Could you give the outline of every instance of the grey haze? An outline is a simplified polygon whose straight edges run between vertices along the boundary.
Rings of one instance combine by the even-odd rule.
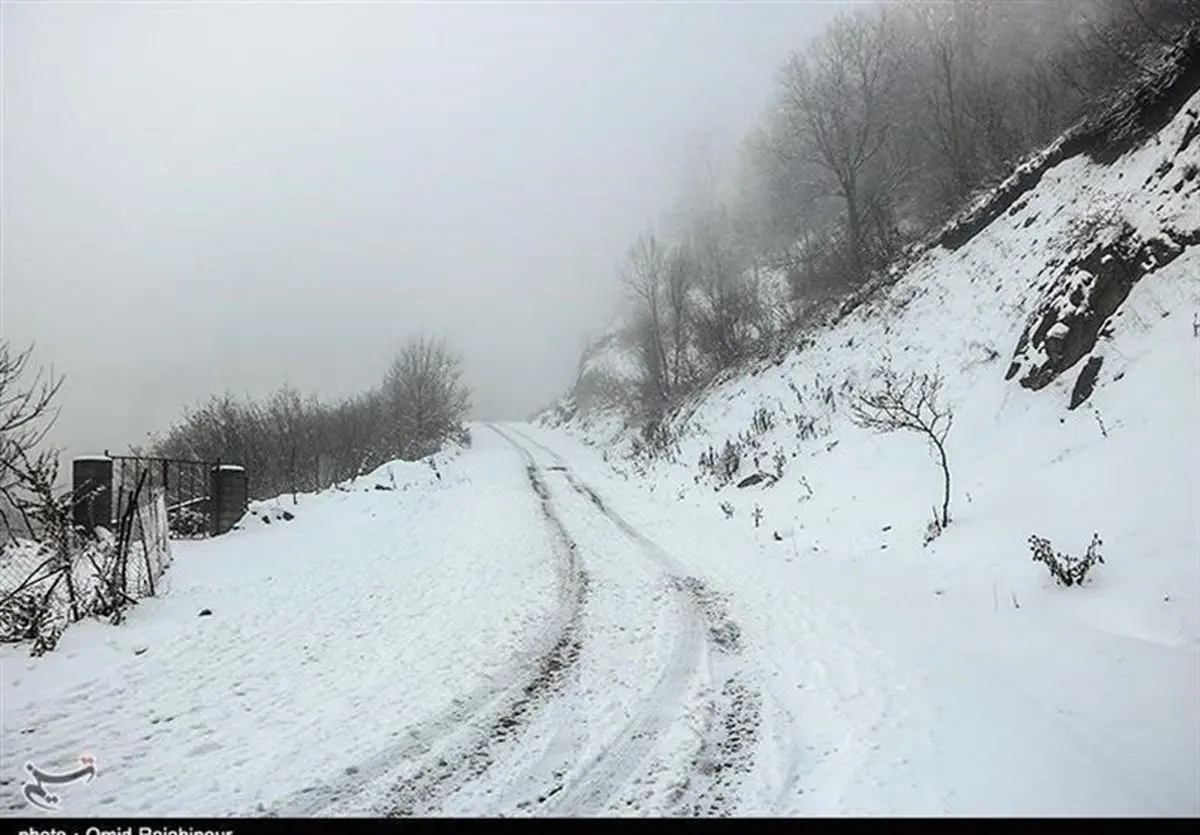
[[[0,334],[18,346],[36,342],[36,359],[68,377],[54,439],[69,454],[123,449],[175,421],[184,406],[217,391],[260,396],[286,383],[331,399],[374,386],[399,343],[417,333],[444,334],[463,351],[479,418],[522,416],[567,389],[584,338],[610,321],[618,291],[614,268],[638,230],[657,222],[680,189],[682,161],[699,136],[735,143],[766,104],[780,62],[837,11],[830,3],[387,4],[205,3],[97,4],[4,4]]]

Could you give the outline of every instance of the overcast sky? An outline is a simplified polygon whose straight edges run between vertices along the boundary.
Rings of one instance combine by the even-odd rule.
[[[615,266],[636,232],[658,219],[679,187],[682,156],[700,134],[737,142],[767,102],[779,63],[837,10],[833,3],[203,3],[3,3],[3,110],[0,335],[19,346],[35,341],[37,358],[68,377],[55,439],[70,454],[124,449],[177,420],[184,406],[221,390],[261,396],[285,382],[332,399],[375,385],[399,343],[420,331],[446,336],[463,351],[479,417],[523,417],[570,386],[584,334],[605,327],[616,299]]]

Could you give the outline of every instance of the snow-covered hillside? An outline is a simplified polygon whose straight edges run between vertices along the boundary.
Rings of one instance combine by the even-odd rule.
[[[640,438],[615,413],[580,412],[564,424],[551,412],[542,421],[578,436],[631,481],[665,500],[691,506],[757,543],[723,567],[731,583],[778,582],[844,608],[878,645],[924,679],[963,724],[991,723],[991,753],[963,751],[962,773],[988,774],[1001,756],[1030,765],[1006,733],[1035,745],[1030,727],[1059,722],[1117,772],[1144,782],[1149,813],[1154,775],[1175,774],[1175,809],[1200,812],[1200,454],[1200,96],[1194,96],[1153,139],[1108,165],[1078,155],[1059,162],[999,217],[955,249],[933,246],[895,281],[832,327],[809,335],[802,348],[707,389],[681,408],[667,424],[672,449],[658,457],[635,454]],[[941,473],[919,435],[870,433],[851,424],[847,407],[855,393],[871,389],[882,367],[944,376],[943,399],[955,412],[948,447],[952,477],[951,526],[926,547],[923,534],[941,495]],[[1083,588],[1059,588],[1030,556],[1029,536],[1047,537],[1056,549],[1080,556],[1098,532],[1105,561]],[[1013,795],[1005,802],[1004,776],[964,804],[975,811],[1086,808]],[[700,461],[722,458],[738,465],[721,478]],[[958,679],[970,668],[990,683],[985,688]],[[768,476],[752,487],[735,486],[758,471]],[[1095,810],[1104,804],[1103,791],[1094,786]],[[1093,392],[1079,378],[1096,372]]]
[[[983,567],[1011,592],[1033,591],[1043,578],[1028,560],[1027,537],[1036,532],[1067,551],[1082,552],[1095,531],[1104,539],[1108,562],[1088,591],[1038,594],[1033,598],[1087,613],[1099,597],[1111,604],[1093,616],[1108,628],[1179,646],[1199,646],[1200,508],[1200,181],[1200,96],[1195,96],[1154,139],[1109,166],[1076,155],[1047,171],[1038,186],[962,247],[928,249],[906,273],[832,327],[809,336],[801,348],[700,393],[667,423],[673,447],[657,459],[631,455],[639,440],[615,413],[581,413],[563,427],[605,451],[609,461],[660,492],[715,509],[724,502],[735,511],[728,523],[754,531],[753,508],[762,507],[757,535],[788,534],[780,548],[812,549],[838,542],[837,551],[882,550],[894,562],[915,544],[919,561],[952,561],[958,572]],[[899,372],[940,373],[955,422],[948,443],[953,480],[952,525],[944,537],[923,550],[921,534],[940,495],[940,474],[917,435],[871,435],[850,424],[847,406],[855,392],[869,390],[885,365]],[[1064,374],[1048,366],[1053,339],[1079,332],[1087,344]],[[728,445],[739,462],[731,482],[722,485],[699,461],[710,450],[719,458]],[[1085,370],[1099,365],[1093,393],[1072,397]],[[760,471],[773,476],[754,488],[736,489],[736,481]],[[954,555],[966,547],[978,556],[968,562]],[[1116,309],[1101,318],[1094,312],[1106,304]]]

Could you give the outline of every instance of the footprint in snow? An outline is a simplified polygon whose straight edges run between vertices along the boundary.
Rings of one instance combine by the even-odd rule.
[[[218,742],[206,742],[192,749],[188,752],[187,756],[192,757],[200,756],[220,750],[222,747]]]

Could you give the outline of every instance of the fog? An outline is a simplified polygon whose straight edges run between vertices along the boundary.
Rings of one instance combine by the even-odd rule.
[[[836,12],[835,4],[668,4],[4,4],[0,334],[18,347],[35,342],[35,359],[67,377],[54,439],[69,454],[124,449],[174,422],[185,405],[222,390],[259,397],[285,383],[334,399],[375,385],[400,342],[420,332],[445,336],[462,350],[478,418],[521,417],[560,394],[571,384],[583,339],[608,324],[617,298],[616,265],[638,230],[657,222],[680,189],[681,163],[698,136],[736,144],[766,104],[781,61]]]

